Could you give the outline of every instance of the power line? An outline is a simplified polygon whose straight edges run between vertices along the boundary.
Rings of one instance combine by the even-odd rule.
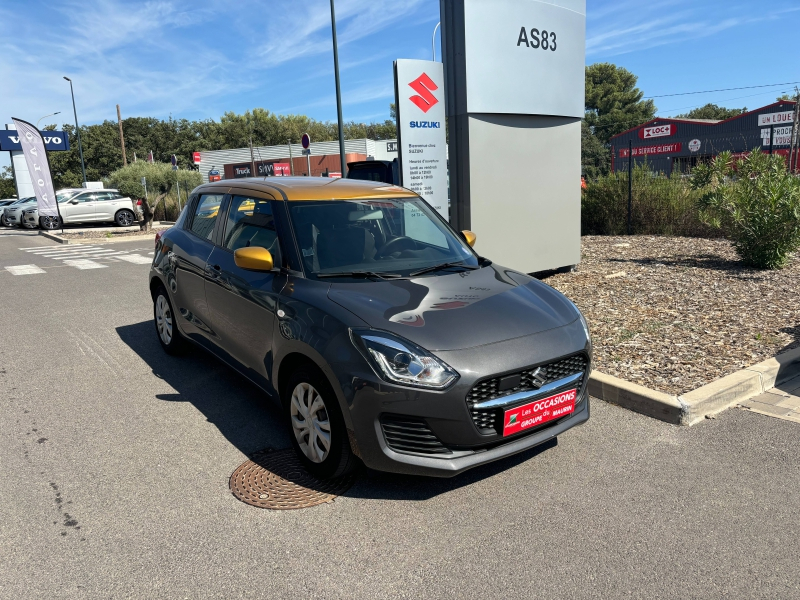
[[[796,81],[797,82],[792,82],[773,84],[728,88],[713,90],[700,91],[670,94],[651,96],[644,97],[648,99],[666,97],[690,95],[710,93],[727,91],[751,89],[770,87],[779,87],[785,85],[794,85],[800,83]]]

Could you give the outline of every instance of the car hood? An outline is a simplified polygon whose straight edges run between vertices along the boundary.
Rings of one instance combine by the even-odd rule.
[[[398,334],[430,350],[454,350],[483,345],[534,334],[574,322],[578,317],[576,309],[562,294],[533,278],[492,264],[477,270],[403,280],[344,282],[332,283],[328,292],[329,298],[365,321],[369,326]]]

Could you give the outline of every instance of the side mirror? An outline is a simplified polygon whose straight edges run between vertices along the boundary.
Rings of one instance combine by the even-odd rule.
[[[240,268],[253,271],[259,271],[263,272],[272,271],[274,266],[271,253],[263,247],[253,247],[238,248],[234,253],[235,264]]]
[[[73,205],[76,205],[80,202],[76,199],[73,199],[68,202]]]
[[[462,234],[465,240],[470,247],[474,247],[477,238],[476,234],[468,230],[462,230]]]

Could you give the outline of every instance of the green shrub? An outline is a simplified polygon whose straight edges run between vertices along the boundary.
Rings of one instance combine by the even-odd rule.
[[[698,166],[692,175],[692,185],[703,193],[698,203],[701,219],[709,225],[726,231],[740,257],[748,266],[767,269],[776,269],[785,266],[791,254],[800,247],[800,180],[788,172],[784,157],[765,154],[757,148],[745,158],[734,161],[730,152],[721,153],[711,164]]]
[[[646,164],[633,168],[632,203],[632,233],[644,235],[667,235],[700,237],[710,235],[714,230],[700,221],[697,204],[700,193],[693,189],[688,179],[679,173],[669,176],[653,173]],[[628,205],[628,172],[615,172],[589,182],[582,195],[582,235],[623,235],[627,233]]]

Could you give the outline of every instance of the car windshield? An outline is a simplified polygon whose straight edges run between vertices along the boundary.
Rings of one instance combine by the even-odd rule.
[[[478,267],[478,258],[469,246],[448,227],[422,199],[418,198],[318,201],[292,201],[288,203],[294,232],[307,273],[323,277],[333,274],[360,273],[401,275],[406,276],[425,268],[453,263],[449,268]]]

